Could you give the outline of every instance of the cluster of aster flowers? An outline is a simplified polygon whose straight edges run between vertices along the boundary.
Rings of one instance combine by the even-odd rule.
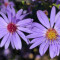
[[[37,13],[37,17],[40,22],[41,23],[33,22],[33,19],[29,18],[24,18],[27,14],[28,16],[28,13],[24,14],[23,13],[23,9],[20,9],[16,14],[14,7],[14,3],[12,2],[8,2],[8,0],[4,0],[3,4],[1,5],[0,18],[0,39],[2,39],[1,42],[0,47],[3,47],[4,46],[6,50],[9,46],[11,42],[11,45],[14,50],[16,47],[17,51],[18,49],[22,49],[22,42],[21,38],[28,44],[26,45],[31,44],[32,44],[30,48],[31,49],[35,48],[35,47],[39,46],[39,52],[42,57],[46,52],[48,49],[49,48],[50,57],[53,58],[56,56],[59,56],[60,50],[60,13],[59,11],[56,15],[56,10],[54,6],[53,6],[51,11],[50,20],[49,20],[47,16],[42,10],[38,10]],[[30,34],[26,36],[25,33],[26,33]],[[32,39],[31,41],[29,40]]]

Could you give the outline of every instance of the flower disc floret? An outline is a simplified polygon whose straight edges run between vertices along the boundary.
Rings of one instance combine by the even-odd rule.
[[[46,34],[46,38],[50,40],[56,40],[58,35],[55,29],[51,28],[47,30]]]
[[[11,33],[15,32],[17,30],[17,26],[15,24],[11,23],[9,23],[7,27],[8,31]]]

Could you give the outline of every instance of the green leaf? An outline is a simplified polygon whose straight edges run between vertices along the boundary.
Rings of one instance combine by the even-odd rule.
[[[55,6],[59,9],[60,4],[55,4],[57,3],[53,4]]]

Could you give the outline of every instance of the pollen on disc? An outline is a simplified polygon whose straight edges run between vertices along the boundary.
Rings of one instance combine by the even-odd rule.
[[[46,38],[50,40],[56,40],[58,35],[56,30],[51,28],[52,29],[48,29],[46,33]]]

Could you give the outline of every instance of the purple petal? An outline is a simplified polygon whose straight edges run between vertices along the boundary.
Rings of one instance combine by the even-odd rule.
[[[16,24],[16,17],[13,17],[12,15],[11,19],[12,17],[11,22],[15,24]]]
[[[17,33],[14,33],[13,36],[13,41],[15,46],[17,50],[22,48],[22,45],[21,40]]]
[[[51,59],[52,57],[53,59],[56,55],[56,47],[53,43],[52,45],[50,45],[49,49]]]
[[[31,30],[34,32],[40,33],[41,32],[45,33],[47,29],[40,24],[38,23],[33,23],[32,26]]]
[[[11,39],[12,35],[10,34],[5,44],[5,49],[8,49]]]
[[[36,27],[42,30],[46,30],[47,29],[40,24],[35,22],[31,25],[34,27]]]
[[[42,24],[48,28],[50,28],[50,25],[48,17],[44,14],[45,13],[40,10],[37,11],[37,16],[39,20]]]
[[[11,9],[9,5],[7,9],[12,15],[12,17],[15,17],[16,13],[14,8],[12,6]]]
[[[12,6],[12,13],[14,17],[16,13],[15,14],[15,10]]]
[[[6,9],[7,9],[7,11],[11,13],[12,11],[10,6],[8,5]]]
[[[27,18],[29,19],[25,19],[20,21],[15,25],[19,26],[23,26],[28,24],[32,22],[34,20],[30,18]]]
[[[11,22],[11,14],[8,10],[7,13],[9,22]]]
[[[55,24],[58,20],[58,17],[60,17],[60,10],[56,15],[55,20]]]
[[[59,56],[60,50],[58,44],[57,47],[57,56]]]
[[[29,42],[25,35],[23,34],[24,33],[18,30],[17,33],[18,31],[18,33],[24,41],[28,44],[29,44]]]
[[[59,56],[60,50],[60,45],[58,43],[57,45],[57,56]]]
[[[13,49],[15,49],[14,43],[11,37],[11,44]]]
[[[8,33],[6,29],[2,29],[1,31],[0,29],[0,39],[6,35]]]
[[[8,0],[4,0],[4,2],[8,2]]]
[[[5,15],[7,11],[5,6],[3,5],[2,4],[1,12],[5,13]]]
[[[43,35],[43,33],[41,32],[39,33],[35,33],[25,36],[28,38],[36,38],[44,36]]]
[[[0,47],[3,47],[7,40],[8,40],[9,34],[10,33],[6,34],[3,38],[1,42]]]
[[[41,43],[45,41],[44,37],[42,37],[38,39],[39,40],[32,44],[33,45],[29,48],[32,49],[36,47],[41,44]]]
[[[22,27],[18,27],[18,30],[28,33],[34,33],[32,31],[27,28]]]
[[[58,34],[59,36],[60,34],[60,29],[57,28],[56,30]]]
[[[29,14],[23,14],[25,15],[21,15],[18,19],[23,20],[25,17],[26,16]]]
[[[0,24],[0,28],[6,28],[7,24],[4,20],[4,19],[0,17],[0,21],[1,19]]]
[[[14,7],[15,6],[14,2],[10,1],[9,4],[10,5],[12,6],[10,7]]]
[[[39,42],[37,41],[41,39],[40,38],[36,38],[34,39],[30,42],[31,44],[37,42]]]
[[[21,9],[17,12],[16,16],[17,20],[19,18],[23,11],[23,9]]]
[[[36,27],[35,27],[31,29],[34,33],[38,33],[43,32],[42,30]]]
[[[60,28],[60,12],[58,12],[55,19],[55,27],[53,28]]]
[[[60,17],[59,15],[58,20],[55,24],[54,28],[57,29],[57,28],[60,29]]]
[[[49,42],[45,43],[47,42],[43,42],[40,46],[39,51],[41,56],[43,56],[48,49],[49,45]]]
[[[55,21],[55,17],[56,11],[55,7],[53,6],[51,11],[50,20],[51,27],[53,27]]]
[[[15,47],[13,39],[13,35],[12,34],[11,40],[11,44],[13,49],[15,49]]]
[[[0,16],[1,14],[2,16],[7,23],[9,23],[8,19],[4,13],[0,12]]]

